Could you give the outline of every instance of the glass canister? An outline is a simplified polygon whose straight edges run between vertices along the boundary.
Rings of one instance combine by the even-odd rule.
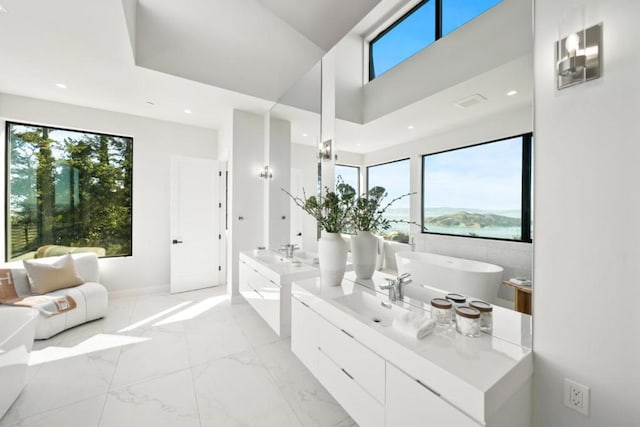
[[[440,324],[450,325],[452,320],[453,313],[452,304],[449,300],[441,298],[435,298],[431,300],[431,318],[436,320]]]
[[[467,306],[462,306],[455,309],[456,325],[456,331],[461,334],[470,337],[479,337],[481,333],[480,328],[480,311],[474,308]]]
[[[463,306],[466,304],[466,297],[463,295],[456,293],[449,293],[445,295],[446,299],[452,302],[454,315],[452,319],[452,320],[455,324],[456,320],[455,315],[455,311],[458,307]]]
[[[469,306],[476,309],[480,312],[480,328],[482,332],[491,333],[493,328],[493,309],[492,305],[487,303],[483,301],[471,301]]]

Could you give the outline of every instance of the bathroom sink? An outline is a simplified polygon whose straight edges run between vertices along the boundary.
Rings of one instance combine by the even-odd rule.
[[[266,253],[262,253],[255,255],[255,259],[263,263],[268,264],[281,264],[287,262],[287,261],[284,257],[280,255],[275,253],[268,252]]]
[[[347,308],[359,318],[366,323],[380,324],[384,326],[388,326],[392,325],[394,319],[399,319],[408,313],[408,310],[396,304],[390,304],[386,298],[382,298],[376,295],[366,292],[354,292],[354,293],[335,298],[334,301],[340,305]]]

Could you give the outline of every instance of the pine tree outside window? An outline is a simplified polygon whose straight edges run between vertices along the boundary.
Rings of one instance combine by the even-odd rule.
[[[133,138],[27,124],[8,122],[6,131],[7,169],[6,220],[7,224],[6,253],[7,260],[28,258],[45,245],[102,248],[107,257],[132,255],[132,180]]]

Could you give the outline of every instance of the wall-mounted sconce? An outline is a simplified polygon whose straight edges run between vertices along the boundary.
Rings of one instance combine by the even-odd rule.
[[[265,179],[269,179],[273,177],[272,171],[270,167],[267,165],[265,165],[263,169],[261,169],[259,173],[259,177]]]
[[[330,139],[325,141],[324,141],[320,144],[319,149],[318,157],[322,160],[331,160],[333,157],[333,147],[332,140]]]
[[[590,80],[601,77],[602,35],[602,24],[598,24],[586,29],[584,23],[584,8],[579,8],[564,15],[560,25],[560,38],[555,44],[556,74],[558,90]]]

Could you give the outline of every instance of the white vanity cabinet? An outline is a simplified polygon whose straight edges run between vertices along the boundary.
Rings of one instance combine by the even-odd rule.
[[[291,298],[291,347],[292,351],[314,376],[318,377],[319,340],[317,332],[321,321],[322,321],[319,315],[312,311],[306,303],[295,298]]]
[[[460,411],[455,408],[441,398],[436,390],[431,389],[420,381],[409,376],[390,363],[386,364],[386,427],[420,427],[430,425],[440,426],[471,427],[479,427],[480,425]]]
[[[424,426],[487,427],[530,427],[532,358],[530,349],[489,336],[467,338],[446,329],[424,340],[411,339],[394,330],[392,326],[373,321],[365,322],[341,303],[345,296],[359,292],[372,293],[371,289],[361,290],[360,285],[344,282],[341,287],[322,287],[317,279],[295,281],[292,287],[292,350],[357,423],[363,427],[375,426],[398,427]]]
[[[307,303],[296,298],[291,298],[292,319],[291,347],[293,352],[360,426],[384,426],[385,372],[385,361],[366,347],[356,341],[348,331],[336,327],[312,310]]]
[[[241,294],[278,335],[283,336],[288,336],[290,327],[288,323],[283,322],[281,316],[282,287],[277,283],[265,277],[256,269],[241,259],[239,265],[239,289]]]
[[[271,252],[261,256],[253,256],[251,252],[241,252],[239,256],[239,292],[273,330],[281,337],[288,337],[291,333],[291,281],[318,276],[319,272],[317,268],[299,263],[295,264],[282,259],[279,255]]]

